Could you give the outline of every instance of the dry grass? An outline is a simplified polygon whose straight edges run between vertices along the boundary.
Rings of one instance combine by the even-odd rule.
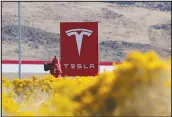
[[[53,33],[60,34],[60,22],[72,22],[99,21],[99,41],[105,41],[110,40],[117,41],[121,41],[135,43],[132,45],[135,50],[135,45],[140,44],[147,44],[151,47],[156,47],[161,54],[166,53],[170,53],[166,51],[161,52],[162,48],[163,49],[171,50],[171,39],[170,35],[166,33],[163,28],[158,30],[151,27],[154,25],[165,24],[171,21],[171,12],[166,12],[131,6],[122,6],[118,4],[114,4],[101,2],[74,2],[76,3],[70,2],[71,3],[65,2],[66,3],[60,2],[56,2],[46,3],[42,2],[42,3],[38,2],[34,3],[30,2],[21,2],[21,20],[22,18],[21,25],[22,25],[45,30],[48,33]],[[2,23],[3,27],[13,24],[16,25],[18,24],[17,20],[18,16],[17,11],[18,8],[17,3],[13,3],[7,2],[9,3],[3,3],[2,8],[2,19],[3,19]],[[29,46],[30,41],[26,42],[27,43],[22,42],[23,47],[22,48],[23,51],[22,56],[23,59],[40,59],[44,57],[44,59],[48,59],[47,51],[44,49],[49,49],[43,45],[38,43],[39,48],[37,49],[30,47]],[[14,50],[17,49],[17,43],[10,43],[3,40],[3,59],[17,58],[17,52]],[[106,51],[101,51],[101,60],[106,61],[110,61],[117,60],[113,57],[119,54],[110,53],[108,56]],[[133,48],[122,47],[117,49],[109,48],[108,45],[105,45],[106,49],[104,47],[103,50],[108,50],[108,52],[113,51],[121,52],[125,54],[126,53],[122,52]],[[59,42],[52,47],[59,48]],[[10,32],[4,39],[9,39]],[[140,48],[136,46],[136,49],[140,50],[145,47],[140,47]],[[51,56],[58,55],[59,55],[58,51]],[[41,38],[36,40],[34,36],[35,41],[43,39]],[[49,36],[47,40],[52,40]],[[57,37],[57,42],[59,38]],[[32,38],[31,37],[26,38]],[[124,56],[120,55],[122,57]]]

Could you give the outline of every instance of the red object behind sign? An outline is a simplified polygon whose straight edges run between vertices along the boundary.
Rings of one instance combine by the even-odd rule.
[[[64,75],[73,76],[94,76],[98,74],[98,29],[98,22],[62,22],[64,23],[60,23],[60,35],[61,57],[61,64],[62,70]]]

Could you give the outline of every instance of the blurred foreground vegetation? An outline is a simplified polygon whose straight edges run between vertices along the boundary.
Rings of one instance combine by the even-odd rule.
[[[45,76],[42,78],[38,76],[34,76],[31,78],[26,78],[22,80],[16,79],[12,81],[2,77],[2,83],[3,87],[2,91],[2,108],[4,116],[59,116],[79,116],[83,115],[96,116],[114,115],[119,116],[159,116],[171,116],[171,60],[162,60],[158,57],[156,53],[152,52],[143,53],[137,52],[133,52],[126,57],[124,62],[117,67],[114,71],[110,72],[106,72],[102,73],[95,77],[67,77],[55,78],[50,75]]]

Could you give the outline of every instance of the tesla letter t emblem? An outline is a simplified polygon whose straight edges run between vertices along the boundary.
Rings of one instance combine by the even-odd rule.
[[[83,35],[87,35],[89,37],[92,33],[93,31],[85,29],[72,29],[67,31],[66,30],[66,34],[70,37],[71,35],[75,35],[76,39],[76,40],[78,51],[79,57],[80,55],[81,47],[82,45]],[[81,31],[81,32],[79,35],[77,31]]]

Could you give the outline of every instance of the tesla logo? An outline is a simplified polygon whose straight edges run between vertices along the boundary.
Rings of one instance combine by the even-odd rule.
[[[75,35],[76,39],[76,40],[78,51],[79,57],[80,55],[81,47],[82,45],[83,35],[87,35],[88,37],[91,36],[92,32],[93,34],[93,31],[86,29],[72,29],[67,31],[66,32],[66,33],[69,37],[73,35]],[[77,31],[81,31],[81,32],[79,35]]]

